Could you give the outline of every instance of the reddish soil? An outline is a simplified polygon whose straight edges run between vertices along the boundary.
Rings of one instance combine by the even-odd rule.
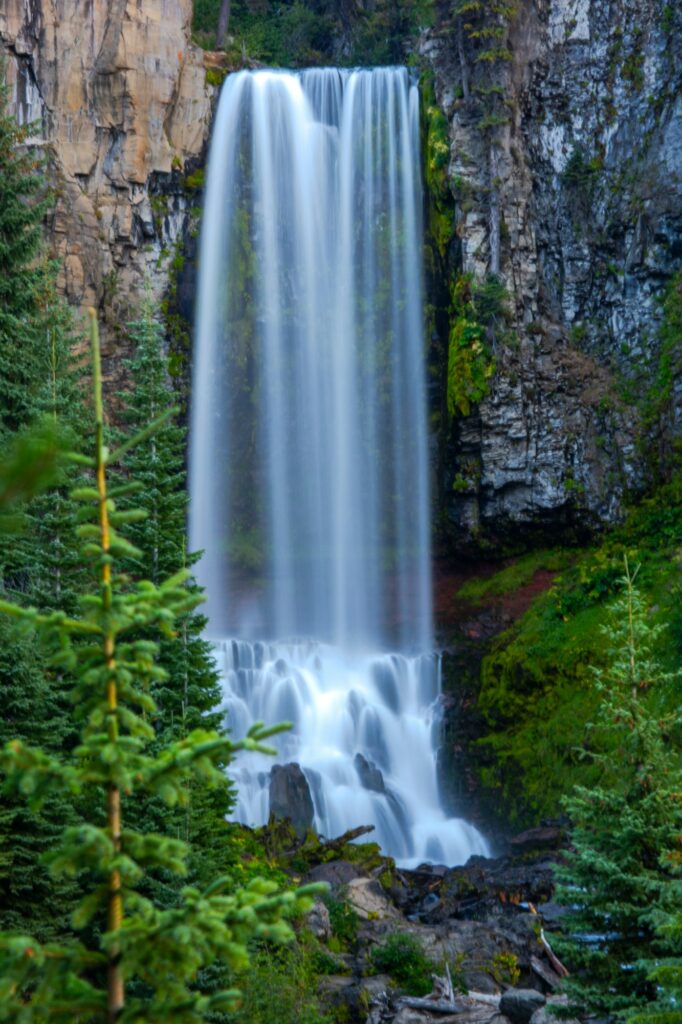
[[[434,617],[439,630],[455,627],[472,639],[485,639],[506,628],[526,612],[535,598],[551,586],[557,574],[543,569],[538,570],[527,584],[507,594],[487,597],[479,604],[472,604],[457,597],[458,591],[469,579],[488,579],[511,563],[485,562],[454,564],[440,559],[434,565]]]

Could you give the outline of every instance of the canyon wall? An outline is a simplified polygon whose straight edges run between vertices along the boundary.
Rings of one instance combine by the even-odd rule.
[[[647,475],[647,443],[641,443],[641,398],[656,376],[661,293],[673,273],[682,266],[682,65],[682,8],[659,0],[534,0],[507,7],[503,0],[434,3],[434,26],[416,40],[402,40],[406,59],[418,51],[419,64],[431,73],[436,102],[447,118],[447,180],[453,215],[448,274],[498,275],[508,290],[509,329],[491,345],[494,370],[482,400],[443,424],[437,478],[446,545],[487,544],[562,530],[578,532],[618,519],[628,490],[641,486]],[[45,152],[58,183],[49,237],[60,264],[60,284],[74,307],[97,306],[103,319],[106,373],[119,383],[130,302],[147,284],[160,300],[172,271],[183,312],[191,310],[193,285],[192,232],[201,198],[201,174],[191,175],[204,162],[216,90],[203,65],[214,58],[191,45],[191,0],[7,0],[0,8],[0,47],[4,52],[13,109]],[[441,371],[434,387],[443,396],[447,386],[448,308],[441,319]],[[682,386],[675,380],[666,427],[674,433],[678,427]]]
[[[432,73],[436,99],[447,118],[450,152],[447,172],[454,205],[454,230],[450,257],[457,273],[498,274],[508,289],[511,322],[504,341],[492,353],[496,367],[485,396],[470,415],[458,416],[450,426],[439,472],[450,537],[527,538],[533,527],[547,537],[566,527],[574,532],[618,519],[625,494],[645,481],[652,437],[638,443],[642,399],[656,377],[662,292],[682,263],[682,8],[656,0],[536,0],[507,9],[503,3],[474,3],[441,3],[435,26],[422,37],[419,51]],[[679,433],[682,380],[673,381],[665,429]]]

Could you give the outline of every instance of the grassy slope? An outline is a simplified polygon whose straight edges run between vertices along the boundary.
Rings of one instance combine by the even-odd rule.
[[[564,551],[531,553],[487,580],[468,582],[458,595],[474,604],[507,594],[528,582],[539,569],[563,569],[550,590],[539,596],[521,619],[494,640],[482,666],[478,702],[489,730],[478,742],[495,756],[480,777],[498,811],[512,823],[521,824],[558,812],[558,798],[576,782],[588,779],[594,770],[583,755],[588,745],[588,725],[596,702],[591,667],[605,662],[608,640],[603,631],[609,620],[609,605],[618,588],[625,552],[633,565],[640,565],[638,581],[657,620],[668,625],[662,636],[660,656],[665,666],[679,664],[682,648],[682,610],[678,604],[682,575],[682,480],[680,476],[632,512],[625,524],[604,537],[600,544],[572,555]]]

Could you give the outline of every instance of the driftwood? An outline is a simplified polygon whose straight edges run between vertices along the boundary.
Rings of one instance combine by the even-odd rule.
[[[466,1008],[465,1004],[460,1002],[441,1000],[436,1000],[429,997],[417,997],[403,996],[398,1001],[399,1005],[413,1009],[422,1010],[435,1013],[450,1014],[455,1014],[463,1012]]]
[[[553,969],[558,974],[561,979],[569,976],[569,972],[553,951],[551,946],[545,935],[544,929],[540,928],[540,942],[543,947]],[[529,908],[532,914],[539,916],[536,908],[533,903],[529,902]]]
[[[473,991],[468,991],[466,997],[474,1001],[498,1008],[500,1001],[500,995],[495,995]]]
[[[364,825],[349,830],[340,836],[330,840],[326,840],[320,843],[327,850],[339,849],[348,843],[370,832],[374,831],[375,825]]]
[[[549,942],[546,938],[543,929],[540,930],[540,941],[546,953],[552,967],[561,979],[569,976],[569,971],[558,958],[553,951]]]
[[[533,971],[540,978],[553,990],[557,989],[561,981],[561,977],[546,963],[535,956],[531,956],[530,964]]]

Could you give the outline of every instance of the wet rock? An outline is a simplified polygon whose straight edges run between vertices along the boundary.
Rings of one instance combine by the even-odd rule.
[[[531,903],[540,910],[553,894],[555,858],[547,854],[531,860],[523,860],[510,857],[495,858],[473,857],[462,867],[433,872],[422,867],[415,871],[401,870],[391,894],[406,917],[431,923],[445,921],[455,917],[459,919],[479,918],[485,914],[496,913],[506,907],[527,910]]]
[[[531,989],[510,989],[502,995],[500,1002],[500,1012],[509,1018],[512,1024],[528,1024],[536,1011],[544,1007],[547,999],[538,991]]]
[[[372,762],[367,760],[361,753],[356,753],[354,760],[354,766],[363,787],[368,790],[380,793],[385,793],[386,789],[384,779],[381,770]]]
[[[314,808],[309,786],[301,767],[296,762],[283,765],[275,765],[271,772],[269,797],[270,803],[270,817],[281,820],[290,820],[298,838],[303,838],[314,821]]]

